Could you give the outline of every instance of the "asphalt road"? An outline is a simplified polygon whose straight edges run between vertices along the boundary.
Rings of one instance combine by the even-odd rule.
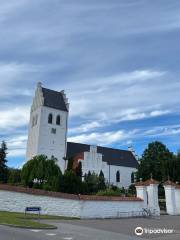
[[[21,229],[3,226],[0,226],[0,240],[51,240],[49,239],[56,240],[135,240],[139,238],[127,236],[119,233],[115,233],[107,231],[95,229],[87,227],[75,225],[68,223],[58,223],[58,229],[56,230],[37,230]]]
[[[133,240],[140,239],[169,240],[180,240],[180,216],[161,216],[161,219],[137,219],[139,218],[131,219],[114,219],[98,220],[70,220],[44,221],[55,225],[59,228],[55,230],[36,230],[13,228],[4,226],[0,226],[0,240],[48,240],[52,239],[57,240]],[[136,237],[134,233],[134,229],[138,226],[145,228],[166,228],[175,230],[173,234],[143,234],[141,238]]]

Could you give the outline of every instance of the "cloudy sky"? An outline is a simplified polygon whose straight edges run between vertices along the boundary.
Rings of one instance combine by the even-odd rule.
[[[0,140],[6,140],[9,148],[8,152],[9,166],[19,167],[24,162],[27,137],[27,131],[30,107],[37,81],[41,81],[44,87],[60,90],[64,89],[70,101],[69,140],[79,142],[110,146],[125,149],[132,144],[140,156],[149,142],[159,140],[167,144],[170,150],[176,152],[180,147],[180,33],[180,0],[170,0],[86,0],[1,0],[0,13],[0,28],[1,32],[0,45]]]

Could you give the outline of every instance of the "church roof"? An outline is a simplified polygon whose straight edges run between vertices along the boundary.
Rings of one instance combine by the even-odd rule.
[[[68,111],[68,110],[65,103],[63,96],[64,95],[60,92],[52,90],[46,88],[42,88],[42,91],[44,99],[44,106],[46,106],[52,108],[53,108],[64,111]]]
[[[138,167],[138,163],[136,159],[133,154],[129,151],[125,150],[116,149],[105,147],[97,146],[97,152],[102,154],[102,159],[103,161],[109,163],[107,164],[118,166],[122,166],[136,168]],[[79,153],[86,152],[90,151],[90,145],[86,144],[76,143],[71,142],[67,142],[67,158],[73,157]]]

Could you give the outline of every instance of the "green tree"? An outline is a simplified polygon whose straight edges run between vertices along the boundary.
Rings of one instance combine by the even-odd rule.
[[[75,170],[77,176],[81,178],[82,178],[82,164],[83,163],[79,162],[78,166]]]
[[[141,177],[144,180],[146,180],[150,178],[151,176],[151,174],[153,174],[153,178],[160,181],[168,179],[167,178],[168,173],[167,170],[167,166],[168,162],[173,160],[173,155],[168,149],[165,145],[160,142],[156,141],[149,144],[147,149],[145,149],[145,150],[140,161],[140,164],[138,168],[137,177],[138,181]]]
[[[47,190],[58,191],[60,190],[60,187],[62,179],[62,174],[60,169],[55,158],[49,159],[45,156],[43,155],[39,155],[34,157],[34,158],[30,160],[23,166],[21,174],[22,183],[26,186],[37,188],[42,188]]]
[[[13,184],[17,184],[21,183],[21,170],[19,169],[9,168],[8,171],[8,183]]]
[[[101,170],[99,175],[98,184],[98,190],[105,190],[106,188],[105,180],[103,171]]]
[[[71,156],[68,160],[67,169],[68,171],[73,169],[73,162],[74,158],[72,157]]]
[[[71,193],[76,194],[81,193],[81,181],[80,177],[77,177],[75,172],[72,170],[68,170],[70,171],[65,171],[64,176],[63,174],[63,179],[61,187],[61,191],[67,193]]]
[[[8,169],[6,164],[7,162],[7,158],[6,160],[7,154],[7,146],[5,141],[4,140],[1,144],[0,153],[0,182],[5,183],[7,182],[8,176]]]
[[[88,192],[88,193],[93,194],[93,193],[97,193],[98,189],[99,182],[99,178],[98,175],[93,172],[92,175],[90,171],[89,171],[87,176],[85,180],[86,184],[87,184]]]

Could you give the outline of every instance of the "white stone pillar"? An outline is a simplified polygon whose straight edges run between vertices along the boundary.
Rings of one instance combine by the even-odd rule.
[[[180,185],[177,185],[175,189],[175,198],[176,210],[176,214],[179,215],[180,215]]]
[[[142,198],[140,199],[144,200],[144,208],[147,208],[147,190],[146,186],[143,185],[143,182],[141,186],[141,182],[139,182],[136,186],[135,184],[136,189],[136,193],[137,197]]]
[[[174,215],[178,214],[176,212],[176,208],[175,193],[175,184],[170,181],[169,181],[165,183],[164,186],[165,191],[166,205],[166,209],[168,214],[170,215]]]
[[[149,179],[149,185],[147,185],[148,201],[148,207],[153,215],[159,216],[160,214],[160,210],[158,198],[158,184],[155,180],[151,179],[150,181]]]

